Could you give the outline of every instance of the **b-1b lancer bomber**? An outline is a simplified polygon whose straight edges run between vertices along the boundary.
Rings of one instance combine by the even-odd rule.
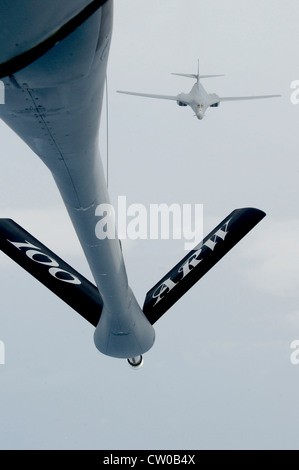
[[[208,94],[200,82],[200,79],[214,77],[219,77],[224,75],[199,75],[199,66],[197,74],[191,74],[173,73],[172,75],[182,76],[195,79],[196,81],[189,93],[181,93],[175,96],[163,95],[149,94],[125,91],[117,91],[120,93],[137,96],[160,99],[176,101],[178,105],[183,107],[190,106],[194,112],[196,117],[200,120],[204,118],[206,110],[210,107],[219,107],[220,102],[229,101],[249,100],[280,97],[282,95],[269,95],[251,96],[229,97],[219,97],[216,93]]]

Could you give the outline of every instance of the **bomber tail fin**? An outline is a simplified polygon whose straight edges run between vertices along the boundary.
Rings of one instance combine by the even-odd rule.
[[[198,61],[198,65],[197,74],[192,74],[176,73],[172,73],[172,75],[181,76],[194,79],[198,81],[203,78],[220,77],[225,75],[200,75],[199,72],[199,59]]]
[[[144,313],[149,321],[153,324],[173,305],[230,250],[257,224],[264,218],[266,214],[260,210],[252,208],[236,209],[227,217],[200,243],[192,250],[147,293],[143,308]]]
[[[198,80],[203,78],[220,77],[224,76],[223,74],[219,75],[206,75],[190,74],[176,73],[172,73],[172,75],[181,76],[191,78]]]

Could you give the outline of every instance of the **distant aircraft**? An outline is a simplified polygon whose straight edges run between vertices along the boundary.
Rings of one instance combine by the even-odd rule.
[[[200,120],[204,118],[206,110],[210,107],[219,107],[220,102],[229,101],[248,100],[280,97],[281,95],[246,96],[236,97],[219,97],[216,93],[208,94],[200,82],[200,79],[214,77],[219,77],[225,75],[199,75],[199,65],[197,74],[191,74],[173,73],[172,75],[181,76],[191,78],[196,80],[196,82],[188,94],[182,93],[175,96],[149,94],[125,91],[117,90],[118,93],[144,97],[176,101],[178,105],[183,107],[190,106],[194,112],[196,117]]]
[[[140,307],[129,285],[121,246],[118,237],[99,239],[96,234],[96,227],[100,219],[96,212],[99,204],[109,204],[109,196],[98,146],[100,117],[112,27],[113,0],[76,0],[66,2],[51,0],[45,9],[44,3],[33,0],[12,0],[0,3],[0,77],[5,86],[5,104],[0,104],[0,117],[21,137],[49,168],[60,192],[95,280],[95,286],[11,219],[0,219],[0,249],[68,304],[94,327],[94,343],[99,351],[109,356],[127,359],[133,368],[142,366],[142,355],[152,347],[155,338],[154,323],[265,216],[265,212],[252,208],[235,210],[227,217],[147,293],[143,307]],[[107,215],[114,225],[113,213]],[[49,230],[57,221],[50,220]],[[19,286],[13,286],[17,296]]]

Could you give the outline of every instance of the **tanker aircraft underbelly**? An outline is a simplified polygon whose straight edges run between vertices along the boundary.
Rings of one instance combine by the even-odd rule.
[[[100,240],[96,237],[95,228],[98,220],[95,216],[97,205],[110,202],[98,147],[101,108],[112,29],[113,0],[101,1],[76,0],[69,9],[70,3],[53,2],[58,12],[54,19],[52,7],[48,12],[35,0],[21,1],[22,10],[27,26],[22,35],[19,29],[20,43],[17,53],[10,43],[11,37],[0,33],[0,39],[5,53],[1,59],[0,71],[5,88],[5,104],[0,106],[0,116],[30,147],[42,160],[52,173],[77,234],[97,286],[92,284],[10,219],[0,219],[0,248],[96,327],[94,337],[95,345],[103,353],[114,357],[128,358],[132,366],[137,367],[142,363],[142,354],[149,350],[154,343],[155,333],[152,325],[172,305],[265,215],[257,209],[243,209],[235,211],[227,218],[148,293],[142,310],[129,286],[119,240],[107,238]],[[16,1],[11,1],[9,9],[5,4],[0,6],[2,23],[13,22],[12,4],[18,5]],[[187,264],[191,275],[180,277],[179,267]],[[217,248],[207,251],[208,242],[212,238]],[[193,261],[199,254],[206,263]],[[35,30],[34,38],[30,33],[34,24]]]

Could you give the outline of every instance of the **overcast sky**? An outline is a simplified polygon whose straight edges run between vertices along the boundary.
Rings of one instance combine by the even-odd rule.
[[[251,206],[264,210],[268,216],[156,324],[156,344],[144,357],[144,367],[138,371],[130,370],[126,362],[101,355],[93,345],[93,327],[4,255],[0,254],[1,311],[0,336],[6,347],[6,365],[0,365],[0,449],[179,449],[298,448],[298,401],[299,367],[290,363],[290,343],[299,338],[299,234],[298,187],[299,177],[298,144],[299,105],[291,104],[291,82],[299,79],[299,68],[297,58],[299,3],[295,0],[211,0],[115,0],[114,29],[108,71],[109,99],[109,190],[114,203],[119,195],[126,195],[129,203],[204,203],[204,231],[205,235],[235,208]],[[1,122],[0,215],[14,219],[82,273],[90,277],[87,265],[50,173],[20,139]],[[182,241],[123,241],[129,280],[139,302],[143,302],[146,293],[185,253]],[[208,110],[203,122],[195,119],[190,108],[180,108],[173,102],[146,99],[116,94],[117,89],[172,95],[190,90],[194,82],[187,78],[171,76],[171,72],[196,73],[198,58],[201,74],[225,74],[225,77],[203,80],[206,90],[224,96],[282,93],[281,99],[226,103]],[[106,159],[105,116],[103,112],[102,153]]]

